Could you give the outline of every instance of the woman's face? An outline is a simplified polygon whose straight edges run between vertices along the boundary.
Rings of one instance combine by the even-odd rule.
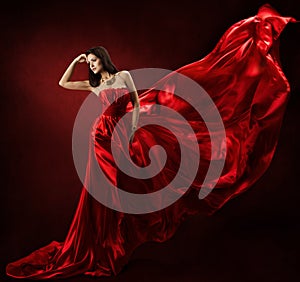
[[[92,54],[88,54],[87,58],[87,62],[89,66],[89,67],[95,74],[99,73],[102,69],[102,64],[100,58],[99,59],[96,55]]]

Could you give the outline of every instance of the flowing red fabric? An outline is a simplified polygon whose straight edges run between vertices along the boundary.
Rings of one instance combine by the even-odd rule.
[[[128,262],[133,251],[141,244],[148,241],[164,242],[173,235],[182,221],[188,216],[195,214],[211,215],[225,204],[229,200],[246,190],[258,180],[269,166],[275,150],[282,121],[288,99],[289,84],[281,69],[278,54],[279,35],[288,22],[296,22],[292,17],[282,17],[268,5],[263,5],[255,16],[240,21],[229,28],[222,37],[212,52],[202,59],[174,71],[192,79],[201,85],[209,94],[218,109],[223,121],[226,133],[226,155],[223,147],[215,148],[210,142],[205,125],[193,107],[172,93],[180,86],[180,81],[172,81],[172,73],[156,83],[164,90],[148,90],[140,94],[141,116],[148,116],[152,105],[163,105],[179,112],[188,120],[196,135],[201,155],[201,160],[197,176],[188,191],[176,202],[163,210],[145,214],[132,214],[119,212],[109,208],[100,203],[83,187],[78,206],[68,233],[64,242],[53,241],[49,244],[14,262],[8,264],[6,270],[7,275],[17,278],[46,279],[64,278],[81,274],[96,276],[117,275]],[[124,113],[131,110],[129,95],[124,95],[125,88],[103,90],[99,100],[104,103],[103,97],[120,98],[116,106],[112,107],[96,120],[92,128],[92,144],[96,153],[96,160],[112,183],[121,184],[122,188],[139,193],[155,191],[174,177],[179,166],[178,149],[175,138],[168,130],[153,126],[139,129],[136,133],[131,152],[133,160],[139,165],[147,165],[149,148],[155,144],[162,144],[168,153],[168,159],[163,171],[155,179],[134,181],[118,170],[111,153],[110,140],[113,128]],[[209,195],[202,200],[197,197],[210,161],[220,161],[223,157],[225,162],[221,176]],[[92,186],[95,180],[92,175],[93,161],[89,158],[85,186]],[[172,126],[176,129],[176,123]]]

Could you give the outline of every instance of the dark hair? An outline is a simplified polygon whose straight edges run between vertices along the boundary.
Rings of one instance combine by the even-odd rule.
[[[99,58],[101,60],[102,66],[104,70],[111,74],[114,74],[118,72],[118,70],[112,62],[110,57],[109,54],[105,48],[101,46],[91,48],[84,53],[87,55],[92,54]],[[101,74],[99,73],[95,74],[89,67],[89,82],[91,86],[95,87],[99,86],[101,78]]]

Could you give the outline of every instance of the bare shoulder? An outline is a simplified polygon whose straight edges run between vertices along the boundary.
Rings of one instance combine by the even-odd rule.
[[[125,70],[121,70],[123,71],[118,72],[119,75],[125,83],[130,91],[136,91],[136,89],[135,84],[129,71]]]
[[[131,78],[130,72],[126,70],[121,70],[123,71],[119,71],[118,74],[125,80],[129,80],[127,79]]]

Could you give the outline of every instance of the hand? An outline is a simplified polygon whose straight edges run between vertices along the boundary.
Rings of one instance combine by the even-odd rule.
[[[87,62],[87,58],[85,54],[80,54],[79,56],[75,58],[75,62],[80,63]]]

